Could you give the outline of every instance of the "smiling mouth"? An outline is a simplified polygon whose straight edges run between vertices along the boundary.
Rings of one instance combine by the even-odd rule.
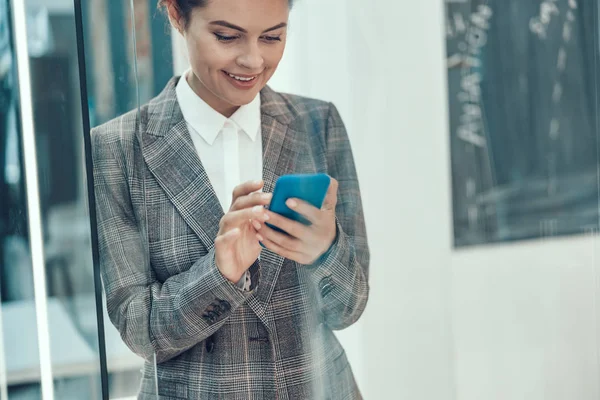
[[[224,71],[222,71],[230,77],[237,80],[241,82],[250,82],[254,80],[258,77],[258,75],[250,76],[241,76],[229,73],[230,72]]]

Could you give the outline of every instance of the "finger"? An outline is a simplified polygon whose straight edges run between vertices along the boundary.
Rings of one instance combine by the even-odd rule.
[[[220,230],[228,230],[246,223],[250,220],[257,220],[262,223],[270,218],[267,214],[265,209],[261,206],[255,206],[255,207],[234,211],[229,212],[223,216],[220,222]]]
[[[252,220],[252,224],[255,229],[255,230],[259,231],[262,227],[262,225],[259,221],[255,220]]]
[[[307,219],[310,223],[314,223],[319,220],[320,216],[320,212],[321,210],[315,207],[311,204],[304,201],[296,198],[286,200],[286,205],[291,209],[295,211]]]
[[[241,196],[236,199],[232,204],[230,208],[230,211],[240,210],[245,208],[249,208],[257,205],[264,206],[269,205],[272,198],[272,193],[253,192],[247,195]]]
[[[269,250],[285,258],[300,262],[302,255],[300,254],[284,248],[280,246],[268,239],[263,237],[259,234],[257,234],[257,239]]]
[[[232,202],[233,204],[238,197],[247,195],[251,193],[259,190],[263,187],[264,183],[261,179],[257,181],[248,181],[241,184],[235,187],[232,194]]]
[[[278,232],[265,224],[261,228],[258,233],[265,239],[269,240],[277,245],[290,251],[299,252],[302,243],[300,240],[285,233]]]
[[[337,202],[337,195],[339,186],[339,182],[333,178],[329,178],[331,179],[329,187],[325,198],[323,204],[323,209],[331,210],[335,209]]]
[[[301,239],[305,238],[310,232],[309,227],[301,223],[287,218],[279,214],[267,210],[267,215],[269,218],[269,224],[270,224],[288,233],[290,236]]]

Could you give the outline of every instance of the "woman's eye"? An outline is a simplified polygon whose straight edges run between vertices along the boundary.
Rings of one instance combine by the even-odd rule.
[[[238,38],[238,36],[227,36],[216,33],[214,33],[215,37],[220,41],[227,42],[232,41]]]
[[[272,42],[281,41],[281,37],[279,36],[265,36],[262,38],[268,42]]]

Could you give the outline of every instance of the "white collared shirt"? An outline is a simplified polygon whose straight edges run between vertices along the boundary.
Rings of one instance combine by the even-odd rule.
[[[225,213],[229,210],[232,199],[232,192],[237,185],[250,180],[254,181],[262,179],[263,163],[262,157],[261,102],[259,94],[251,103],[240,107],[229,119],[216,111],[197,95],[190,86],[186,78],[191,71],[187,70],[180,78],[176,88],[177,99],[184,119],[197,152],[219,201]],[[246,289],[249,284],[249,273],[246,273]]]
[[[240,107],[229,119],[213,109],[196,94],[185,78],[190,71],[188,70],[179,81],[176,88],[177,98],[193,142],[201,161],[224,212],[228,211],[231,204],[233,189],[241,183],[252,180],[262,180],[262,140],[260,107],[261,103],[259,94],[251,103]]]

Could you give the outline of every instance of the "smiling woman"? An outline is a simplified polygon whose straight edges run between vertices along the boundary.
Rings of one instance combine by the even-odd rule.
[[[172,25],[182,34],[186,42],[191,66],[191,70],[186,77],[194,92],[214,109],[227,117],[231,116],[239,106],[250,103],[273,75],[283,55],[285,45],[289,12],[289,4],[287,0],[247,2],[183,0],[164,0],[160,2],[167,12]]]
[[[284,54],[290,5],[287,0],[219,0],[205,1],[166,0],[161,3],[175,29],[185,38],[191,68],[170,80],[163,92],[144,106],[92,130],[92,140],[100,261],[109,317],[131,350],[146,360],[139,398],[236,399],[360,399],[361,395],[343,349],[332,331],[346,328],[358,320],[367,304],[369,255],[359,186],[349,139],[337,109],[331,103],[277,92],[267,86]],[[305,225],[268,210],[276,180],[285,174],[328,174],[332,183],[320,209],[297,199],[287,203],[311,223]]]

